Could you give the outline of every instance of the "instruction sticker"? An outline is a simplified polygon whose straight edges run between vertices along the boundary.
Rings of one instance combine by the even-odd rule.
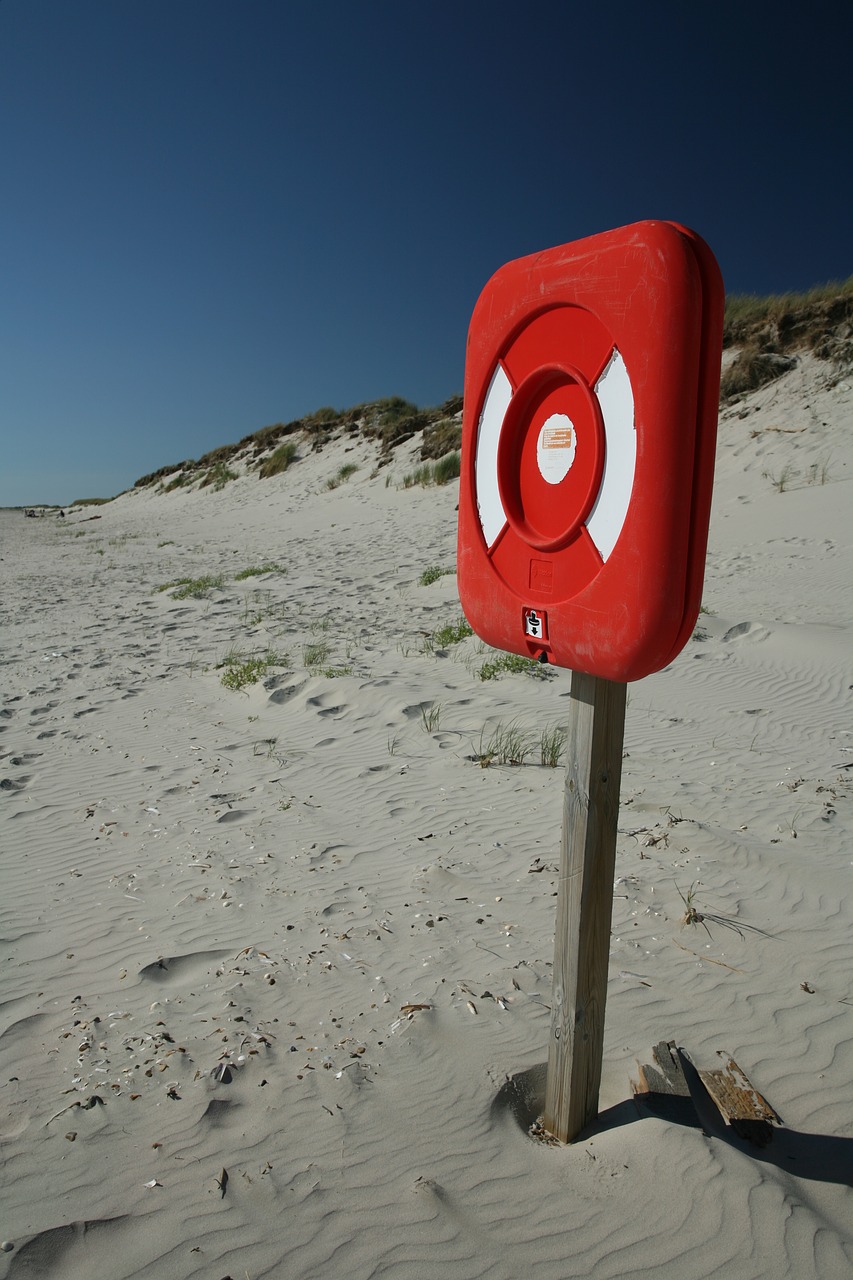
[[[525,636],[538,640],[547,640],[547,614],[543,611],[530,608],[525,610],[523,616]]]
[[[560,413],[550,415],[542,427],[537,440],[537,463],[540,474],[547,483],[554,485],[559,484],[567,475],[574,461],[576,449],[576,432],[573,424],[567,415]]]

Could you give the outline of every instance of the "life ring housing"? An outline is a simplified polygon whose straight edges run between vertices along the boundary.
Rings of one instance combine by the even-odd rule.
[[[700,604],[712,484],[724,293],[713,254],[695,233],[672,223],[647,221],[508,263],[487,283],[470,324],[465,389],[459,521],[458,583],[463,610],[477,633],[493,645],[615,680],[635,679],[665,665],[688,639]]]

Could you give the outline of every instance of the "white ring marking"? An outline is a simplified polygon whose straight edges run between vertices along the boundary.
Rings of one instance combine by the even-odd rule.
[[[604,562],[609,558],[621,533],[630,503],[635,471],[637,440],[634,419],[634,400],[628,371],[619,351],[615,349],[595,388],[604,421],[606,444],[602,480],[593,508],[586,522],[586,528]]]
[[[479,423],[475,461],[476,494],[480,521],[487,546],[491,547],[507,523],[507,519],[501,499],[498,484],[498,447],[502,425],[513,394],[512,385],[502,365],[498,362],[488,390]]]
[[[585,527],[604,562],[608,559],[618,540],[629,508],[635,473],[637,441],[634,419],[634,400],[629,375],[621,354],[616,347],[594,389],[600,405],[605,431],[605,456],[601,485]],[[487,546],[491,547],[508,522],[498,488],[497,461],[500,433],[514,390],[500,361],[496,367],[486,396],[479,423],[475,461],[475,477],[478,512]],[[539,462],[543,477],[548,478]]]

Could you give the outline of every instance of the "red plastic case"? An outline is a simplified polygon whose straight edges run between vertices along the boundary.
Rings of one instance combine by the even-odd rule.
[[[616,681],[636,680],[668,664],[684,646],[696,621],[701,600],[713,478],[724,300],[723,282],[711,250],[696,234],[675,223],[648,220],[508,263],[492,277],[476,304],[469,331],[465,384],[458,540],[458,584],[463,610],[476,633],[493,646]]]

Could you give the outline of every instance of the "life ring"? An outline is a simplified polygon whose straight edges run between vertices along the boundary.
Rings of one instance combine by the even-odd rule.
[[[474,463],[477,512],[488,555],[506,582],[529,595],[529,557],[548,557],[560,551],[565,589],[571,596],[588,584],[609,558],[619,538],[630,504],[636,466],[637,448],[633,388],[624,359],[600,320],[585,308],[570,305],[549,308],[528,323],[503,352],[492,370],[479,419]]]

